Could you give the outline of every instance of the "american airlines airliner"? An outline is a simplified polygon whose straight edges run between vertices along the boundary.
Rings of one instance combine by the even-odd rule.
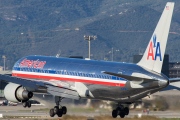
[[[60,58],[48,56],[43,56],[37,55],[27,56],[20,59],[14,64],[12,72],[12,76],[4,75],[0,75],[0,79],[8,83],[4,90],[4,94],[7,100],[14,102],[22,102],[24,107],[31,107],[31,102],[30,104],[29,99],[33,97],[33,93],[44,93],[53,95],[55,99],[55,104],[54,108],[51,108],[49,112],[50,116],[53,117],[56,115],[60,117],[67,113],[67,108],[60,105],[62,99],[66,98],[77,99],[77,100],[82,98],[93,99],[106,100],[113,101],[117,103],[117,108],[112,111],[112,117],[116,118],[118,115],[122,118],[129,114],[129,108],[126,106],[144,97],[148,96],[169,86],[170,82],[177,82],[178,80],[171,81],[163,74],[161,72],[162,65],[168,37],[174,6],[174,2],[168,2],[165,7],[163,12],[151,38],[143,56],[141,60],[136,64],[116,62],[103,61],[89,60],[70,58]]]

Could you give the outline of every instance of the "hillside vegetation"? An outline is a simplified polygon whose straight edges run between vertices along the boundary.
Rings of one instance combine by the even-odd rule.
[[[92,58],[100,60],[112,60],[112,47],[113,49],[113,60],[124,62],[132,62],[132,56],[135,54],[143,53],[159,19],[167,0],[141,0],[134,2],[134,0],[120,0],[116,1],[108,0],[85,0],[87,1],[79,0],[28,0],[1,0],[0,7],[0,57],[4,55],[7,57],[6,64],[9,70],[13,66],[14,62],[20,58],[27,55],[47,55],[54,56],[59,52],[63,57],[74,56],[81,56],[88,57],[88,44],[83,37],[85,35],[96,35],[97,39],[91,42]],[[176,3],[170,32],[173,32],[170,34],[166,52],[170,54],[170,61],[180,61],[179,49],[180,41],[179,42],[180,34],[180,15],[179,17],[180,9],[180,1],[174,0]],[[1,60],[0,65],[3,65],[3,60]]]

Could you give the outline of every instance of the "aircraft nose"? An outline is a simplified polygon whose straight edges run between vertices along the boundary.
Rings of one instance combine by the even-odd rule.
[[[158,84],[160,84],[158,85],[162,87],[163,86],[167,86],[168,84],[168,80],[159,80]]]

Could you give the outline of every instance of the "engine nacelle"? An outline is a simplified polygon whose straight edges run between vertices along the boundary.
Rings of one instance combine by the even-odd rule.
[[[33,93],[26,90],[20,85],[18,84],[10,83],[8,84],[7,84],[4,90],[4,94],[6,99],[13,102],[17,102],[28,101],[31,97],[32,99]]]

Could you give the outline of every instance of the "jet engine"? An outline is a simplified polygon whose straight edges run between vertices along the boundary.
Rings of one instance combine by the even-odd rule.
[[[7,84],[4,90],[4,94],[6,99],[13,102],[23,102],[28,101],[31,97],[32,99],[33,93],[31,92],[26,90],[25,88],[18,84],[10,83],[8,84]]]

